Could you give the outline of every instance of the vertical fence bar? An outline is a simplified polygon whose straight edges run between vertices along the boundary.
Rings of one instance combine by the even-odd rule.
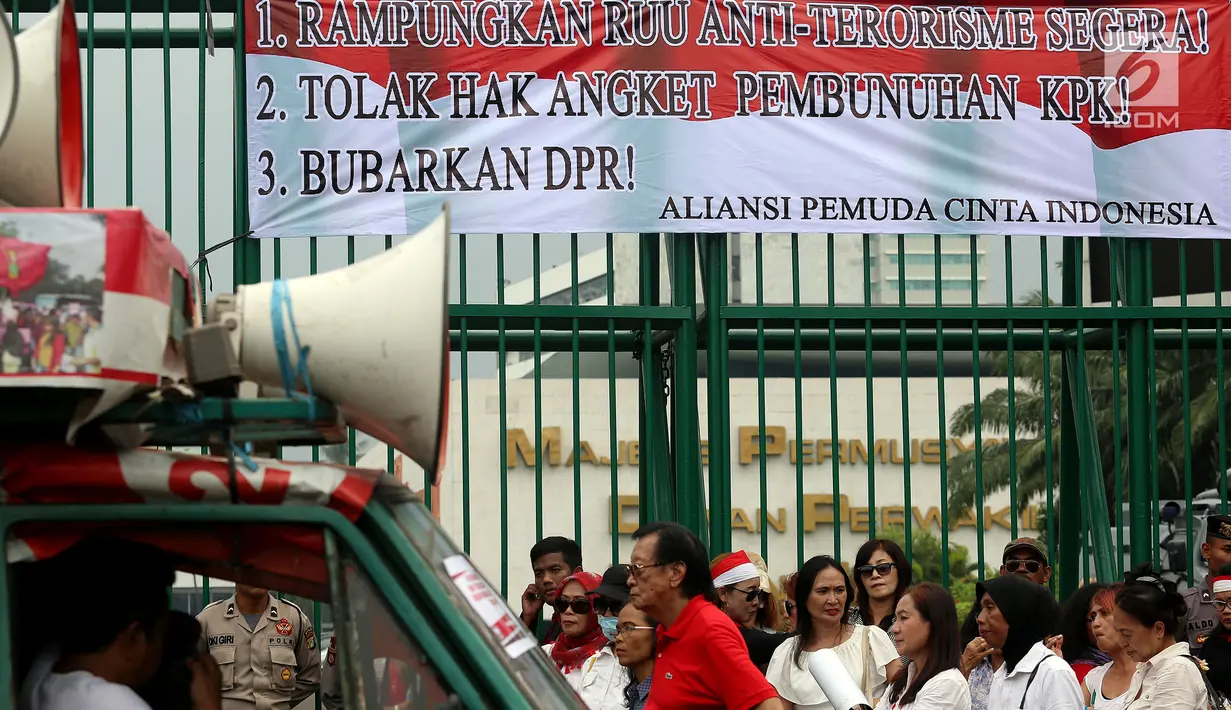
[[[1009,478],[1011,521],[1011,539],[1017,539],[1019,535],[1019,524],[1021,513],[1018,489],[1016,436],[1017,432],[1016,401],[1016,381],[1014,331],[1013,318],[1008,318],[1006,324],[1006,368],[1008,380],[1007,384],[1008,456],[1011,474]],[[1006,235],[1004,239],[1006,306],[1013,307],[1014,294],[1012,274],[1013,264],[1013,237]]]
[[[760,535],[760,555],[765,558],[768,552],[768,527],[767,520],[768,496],[767,455],[766,451],[765,362],[765,343],[764,320],[758,314],[757,323],[757,397],[758,429],[759,503],[758,528]],[[763,256],[762,233],[758,232],[755,236],[755,288],[756,304],[759,310],[764,306]]]
[[[804,438],[803,419],[802,376],[803,378],[801,321],[797,317],[793,321],[793,373],[796,444],[793,452],[795,457],[796,481],[796,570],[804,565],[804,517],[803,513],[804,501],[803,444]],[[800,304],[799,233],[791,233],[792,306],[798,308]]]
[[[1081,534],[1081,463],[1075,406],[1070,394],[1076,374],[1072,371],[1070,353],[1073,347],[1066,339],[1065,356],[1061,358],[1060,437],[1060,458],[1059,529],[1056,557],[1052,561],[1056,567],[1059,578],[1057,585],[1060,598],[1065,598],[1077,588],[1078,573],[1083,546]],[[1062,304],[1067,307],[1077,307],[1079,298],[1077,270],[1081,268],[1081,238],[1065,237],[1062,246]]]
[[[675,335],[675,363],[671,402],[675,415],[673,456],[676,479],[677,514],[679,522],[694,532],[708,545],[709,530],[705,517],[706,512],[703,474],[700,459],[697,353],[698,328],[696,306],[696,240],[694,234],[672,234],[673,269],[672,300],[675,305],[689,310],[691,318],[680,326]]]
[[[985,488],[983,466],[984,453],[982,433],[983,428],[980,367],[981,359],[979,323],[976,317],[971,326],[972,383],[973,397],[976,512],[977,530],[985,532]],[[977,309],[979,304],[978,253],[978,235],[970,235],[969,241],[971,295],[971,307]],[[984,535],[977,535],[977,557],[980,570],[986,566],[985,542]],[[941,283],[938,288],[944,288]]]
[[[950,582],[949,536],[948,482],[949,438],[946,428],[948,416],[945,397],[944,350],[944,321],[938,318],[935,323],[936,333],[938,424],[943,443],[940,459],[940,484],[941,522],[940,529],[942,553],[941,558],[941,575],[942,585],[948,586]],[[942,271],[941,261],[942,245],[942,236],[937,234],[933,236],[935,261],[934,272],[935,306],[941,308],[943,301],[941,289]],[[979,578],[982,579],[983,572],[981,562],[979,568]]]
[[[839,446],[838,411],[837,403],[838,397],[837,378],[836,321],[833,317],[828,322],[828,362],[830,417],[830,447]],[[840,456],[836,455],[831,456],[832,476],[832,497],[833,543],[834,559],[842,562],[841,533],[841,493]],[[827,236],[827,306],[832,310],[835,306],[835,235],[830,232]]]
[[[1184,479],[1185,501],[1194,501],[1193,479],[1191,407],[1189,344],[1189,320],[1184,318],[1180,320],[1181,330],[1181,370],[1183,439],[1184,459]],[[1179,239],[1179,286],[1181,307],[1188,307],[1187,260],[1187,242]],[[1186,545],[1185,549],[1190,551],[1194,549],[1194,525],[1192,505],[1185,505],[1186,524],[1185,529]],[[1190,553],[1186,558],[1186,579],[1194,580],[1193,557]],[[1157,509],[1158,501],[1156,497],[1154,505]],[[1218,570],[1211,570],[1212,575]]]
[[[610,485],[610,514],[612,539],[611,543],[613,564],[620,559],[619,542],[620,529],[619,484],[619,474],[618,470],[620,455],[618,447],[618,424],[616,416],[617,396],[615,375],[616,363],[615,320],[609,317],[607,321],[607,353],[608,403]],[[606,267],[606,303],[609,308],[614,305],[614,254],[613,233],[607,233],[605,245]]]
[[[1148,322],[1138,317],[1127,323],[1128,416],[1130,536],[1131,563],[1135,565],[1152,559],[1150,521],[1150,478],[1152,467],[1150,460],[1150,392],[1152,388],[1149,365],[1152,357],[1150,348]],[[1126,239],[1124,244],[1126,305],[1139,307],[1149,305],[1150,299],[1147,282],[1149,266],[1146,240]]]
[[[235,221],[233,235],[246,235],[250,229],[248,194],[246,103],[246,77],[245,2],[237,2],[234,14],[235,40],[233,52],[234,58],[234,88],[235,101],[234,124],[235,148],[234,183],[234,207]],[[233,245],[233,278],[235,285],[258,283],[261,279],[261,250],[258,240],[245,237],[237,240]]]
[[[534,407],[534,427],[536,446],[535,469],[535,540],[543,539],[543,461],[546,450],[543,439],[542,420],[542,383],[541,374],[542,346],[541,319],[535,314],[533,322],[533,385]],[[540,236],[537,232],[532,237],[532,283],[533,287],[532,302],[535,307],[540,305],[541,291]]]
[[[866,458],[868,463],[867,479],[868,501],[868,539],[875,539],[877,535],[876,506],[876,491],[875,470],[876,466],[875,445],[875,410],[874,399],[875,395],[873,349],[873,320],[865,320],[864,358],[865,374],[865,398],[867,431],[866,440],[872,449]],[[871,235],[864,233],[863,238],[863,279],[864,309],[871,309],[872,276],[871,271]],[[840,518],[835,515],[835,525],[840,524]]]
[[[469,556],[471,548],[470,478],[469,375],[469,343],[468,320],[464,314],[460,319],[460,356],[461,438],[463,517],[463,550]],[[466,234],[459,234],[459,301],[462,306],[467,305],[468,300],[467,239]],[[504,467],[506,463],[502,460],[499,465]]]
[[[1122,417],[1120,320],[1114,312],[1120,305],[1120,276],[1121,254],[1120,239],[1108,238],[1109,270],[1109,294],[1113,317],[1111,325],[1112,353],[1112,376],[1111,380],[1113,421],[1113,457],[1115,496],[1116,556],[1116,573],[1118,578],[1124,573],[1124,527],[1125,523],[1123,509],[1124,498]]]
[[[1053,385],[1051,359],[1050,320],[1043,319],[1041,325],[1043,333],[1042,374],[1044,393],[1044,444],[1045,460],[1044,491],[1046,528],[1044,532],[1047,540],[1049,560],[1056,560],[1055,530],[1056,526],[1054,505],[1053,501],[1055,488],[1054,457],[1054,438]],[[1047,242],[1048,237],[1040,237],[1041,287],[1044,305],[1051,306],[1049,283],[1049,264]],[[1055,582],[1053,577],[1051,583],[1053,591]]]
[[[907,559],[913,559],[912,510],[911,461],[913,457],[913,452],[909,412],[907,320],[899,320],[899,338],[900,380],[902,423],[903,460],[904,528],[904,546]],[[898,264],[898,306],[904,316],[906,312],[905,286],[906,280],[904,245],[905,239],[903,234],[897,234],[896,249]],[[940,260],[940,255],[934,255],[935,259]]]
[[[571,378],[572,382],[573,440],[572,454],[573,464],[573,480],[574,538],[578,545],[582,546],[582,496],[580,420],[580,343],[579,320],[574,316],[571,320],[572,332],[572,357]],[[575,307],[580,306],[578,260],[578,234],[573,232],[570,236],[571,273],[570,278],[570,302]]]
[[[1226,382],[1224,372],[1224,332],[1223,319],[1220,315],[1216,320],[1215,347],[1215,380],[1217,388],[1216,405],[1218,414],[1217,433],[1218,486],[1220,501],[1220,513],[1225,515],[1227,511],[1228,493],[1227,489],[1226,404]],[[1213,254],[1213,273],[1214,305],[1220,309],[1223,305],[1221,263],[1221,240],[1214,239],[1212,244]],[[1192,557],[1192,548],[1188,549],[1188,558]]]
[[[497,361],[498,383],[500,474],[499,494],[501,527],[500,532],[501,566],[500,591],[502,597],[508,597],[508,446],[507,395],[507,359],[506,320],[502,315],[498,318],[497,342],[498,348]],[[504,288],[504,234],[496,234],[496,276],[497,304],[503,306],[505,301]],[[538,442],[541,432],[535,432],[536,442],[535,451],[539,449]]]
[[[728,384],[722,372],[728,355],[727,344],[727,331],[722,318],[722,311],[728,300],[727,288],[728,278],[727,233],[701,235],[699,239],[704,240],[706,328],[707,403],[709,507],[709,541],[712,556],[732,550],[731,521],[731,468]]]

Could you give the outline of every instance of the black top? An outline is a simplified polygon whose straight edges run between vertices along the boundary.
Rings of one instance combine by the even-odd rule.
[[[739,630],[748,646],[751,660],[764,674],[777,647],[796,634],[793,633],[781,633],[769,632],[754,628],[739,626]]]

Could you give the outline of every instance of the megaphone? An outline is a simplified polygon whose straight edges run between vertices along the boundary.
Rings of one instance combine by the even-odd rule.
[[[79,208],[82,202],[83,163],[82,102],[77,29],[71,0],[62,0],[47,16],[11,40],[14,51],[5,52],[5,39],[0,38],[0,203],[12,207],[56,207]]]
[[[447,423],[448,379],[447,275],[449,266],[449,219],[447,206],[434,222],[399,246],[348,267],[303,278],[241,286],[234,297],[216,297],[206,320],[223,324],[230,332],[242,378],[270,388],[283,388],[285,366],[292,374],[300,370],[301,360],[295,344],[307,350],[303,365],[307,377],[295,377],[294,390],[313,393],[338,405],[347,423],[400,451],[438,479],[442,467]]]

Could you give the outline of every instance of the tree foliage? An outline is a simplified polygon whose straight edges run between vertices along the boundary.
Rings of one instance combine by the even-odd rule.
[[[1013,415],[1009,411],[1009,388],[999,388],[985,395],[978,404],[979,421],[984,430],[1006,438],[1000,443],[984,448],[981,461],[984,496],[1009,488],[1010,476],[1016,471],[1018,504],[1024,508],[1033,499],[1053,494],[1059,484],[1062,397],[1067,396],[1061,387],[1062,353],[1057,349],[1044,359],[1042,352],[1016,351],[1010,369],[1007,351],[984,353],[996,376],[1013,376]],[[1156,384],[1152,409],[1157,415],[1159,492],[1162,499],[1184,499],[1185,452],[1190,450],[1194,492],[1217,486],[1219,471],[1219,407],[1218,364],[1215,351],[1190,349],[1186,363],[1179,350],[1154,352]],[[1127,451],[1128,413],[1127,398],[1127,355],[1122,347],[1117,357],[1114,351],[1085,351],[1085,364],[1108,503],[1115,501],[1117,449],[1120,453],[1121,491],[1126,496],[1129,466]],[[954,455],[949,462],[949,510],[956,515],[971,508],[976,500],[976,450]],[[969,437],[976,429],[975,404],[959,406],[949,422],[950,436]],[[1184,426],[1184,385],[1186,376],[1191,404],[1191,434],[1186,441]],[[1016,461],[1010,459],[1007,435],[1015,429]],[[1024,305],[1042,305],[1045,297],[1037,291],[1024,300]],[[1231,376],[1231,363],[1223,367],[1223,389]],[[1224,414],[1231,414],[1224,394]]]

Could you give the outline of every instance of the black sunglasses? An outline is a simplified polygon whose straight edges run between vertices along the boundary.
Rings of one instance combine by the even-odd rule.
[[[555,609],[562,614],[570,608],[575,614],[582,615],[586,615],[590,613],[592,606],[590,599],[581,598],[569,600],[558,598],[554,604]]]
[[[1005,562],[1005,567],[1008,572],[1015,573],[1022,569],[1031,574],[1035,574],[1041,569],[1042,564],[1035,560],[1030,560],[1012,559]]]
[[[862,578],[870,578],[874,570],[882,577],[887,576],[895,567],[894,563],[888,562],[875,565],[868,565],[860,566],[857,570]]]
[[[746,599],[746,602],[750,603],[757,599],[757,598],[763,591],[759,589],[747,590],[740,589],[732,585],[732,586],[726,588],[731,592],[737,592],[745,595]]]

